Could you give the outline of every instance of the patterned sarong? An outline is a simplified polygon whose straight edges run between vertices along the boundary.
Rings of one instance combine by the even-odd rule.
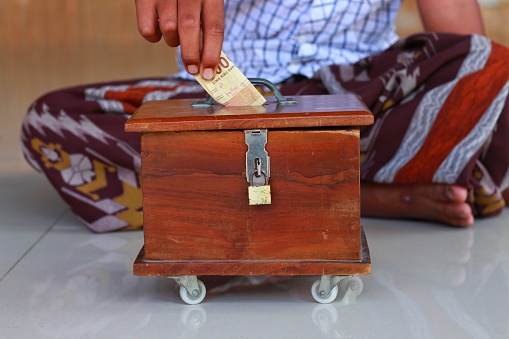
[[[315,78],[281,84],[281,91],[286,95],[297,95],[353,92],[359,94],[375,116],[375,124],[361,129],[361,147],[362,155],[361,178],[364,182],[393,183],[453,183],[469,188],[469,201],[476,217],[497,215],[505,205],[500,192],[509,186],[509,50],[483,37],[425,33],[416,35],[400,41],[388,50],[352,65],[323,67]],[[140,135],[123,132],[125,120],[145,101],[178,98],[203,98],[205,94],[197,83],[166,78],[114,82],[75,87],[52,92],[38,99],[30,108],[23,123],[22,136],[24,156],[33,167],[44,174],[82,222],[96,233],[124,229],[142,228],[141,194],[138,177],[140,166]]]

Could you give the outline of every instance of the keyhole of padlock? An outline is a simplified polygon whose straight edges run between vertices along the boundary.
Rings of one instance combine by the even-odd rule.
[[[255,175],[258,179],[262,174],[261,167],[261,159],[257,157],[257,158],[254,159]]]

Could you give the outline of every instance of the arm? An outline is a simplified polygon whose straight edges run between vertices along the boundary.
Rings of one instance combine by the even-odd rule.
[[[141,35],[147,40],[154,43],[159,41],[163,37],[166,43],[172,47],[181,46],[182,59],[187,71],[191,74],[200,73],[204,79],[212,79],[218,64],[223,40],[224,28],[224,0],[135,0],[138,29]]]
[[[477,0],[417,0],[419,10],[425,31],[444,32],[463,34],[484,34],[484,27],[480,11]]]

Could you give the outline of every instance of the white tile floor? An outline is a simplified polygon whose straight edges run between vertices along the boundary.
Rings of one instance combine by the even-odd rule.
[[[297,277],[259,288],[209,296],[200,305],[192,306],[182,304],[174,281],[165,278],[132,276],[132,264],[143,242],[142,232],[93,234],[84,228],[70,213],[43,178],[34,173],[0,175],[0,324],[0,338],[322,338],[508,338],[509,328],[509,209],[499,218],[480,221],[471,229],[460,230],[427,223],[370,219],[363,220],[372,256],[373,274],[362,277],[363,291],[354,302],[347,303],[339,298],[333,303],[324,305],[314,302],[310,293],[310,287],[315,278]]]

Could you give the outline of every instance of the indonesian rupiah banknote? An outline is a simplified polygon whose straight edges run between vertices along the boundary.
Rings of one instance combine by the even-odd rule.
[[[195,75],[196,79],[212,98],[217,102],[226,106],[259,106],[265,103],[265,99],[246,77],[225,54],[224,52],[221,52],[220,61],[215,76],[212,80],[204,80],[199,74]]]

